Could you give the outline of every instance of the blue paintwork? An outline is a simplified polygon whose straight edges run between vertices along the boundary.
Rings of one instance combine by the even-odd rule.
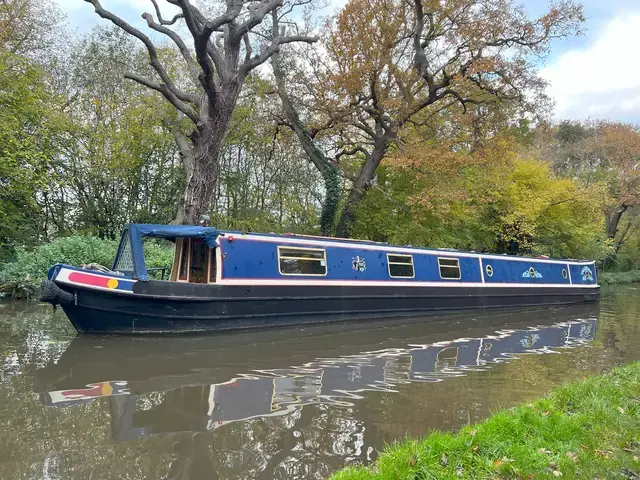
[[[287,244],[285,239],[280,243],[263,242],[236,238],[229,243],[228,237],[221,237],[220,241],[225,257],[223,264],[223,278],[244,278],[263,279],[296,278],[306,279],[319,278],[331,280],[407,281],[442,281],[448,283],[471,282],[481,282],[481,276],[477,259],[471,258],[460,258],[461,280],[441,280],[436,256],[418,253],[414,254],[414,262],[415,278],[391,278],[388,272],[386,251],[375,251],[354,247],[346,248],[329,246],[325,248],[328,267],[326,276],[314,276],[280,275],[278,268],[277,246],[287,246],[293,248],[301,248],[300,245]],[[367,264],[364,272],[352,269],[352,261],[355,256],[361,256]],[[441,257],[456,258],[448,252]]]
[[[142,249],[142,238],[148,236],[173,240],[177,238],[202,238],[212,247],[219,243],[224,254],[222,264],[222,277],[230,279],[301,279],[308,280],[319,279],[352,281],[357,280],[399,282],[414,281],[419,282],[441,282],[445,284],[468,283],[482,283],[482,267],[485,282],[489,284],[539,284],[566,285],[572,284],[592,285],[597,283],[595,263],[576,265],[557,263],[547,263],[534,258],[524,261],[506,257],[481,255],[484,264],[481,268],[478,258],[459,256],[459,252],[447,250],[437,251],[416,248],[413,254],[415,275],[414,279],[404,278],[391,278],[388,272],[386,251],[368,249],[372,244],[378,247],[386,245],[375,242],[268,234],[253,234],[261,237],[278,238],[280,242],[260,241],[244,237],[238,232],[223,232],[211,227],[192,227],[130,224],[125,227],[117,256],[121,254],[124,245],[129,243],[134,266],[132,277],[144,281],[148,280]],[[323,248],[326,252],[327,264],[327,276],[283,275],[279,274],[277,250],[278,245],[296,248]],[[456,280],[441,279],[438,264],[438,257],[459,258],[461,278]],[[366,262],[366,269],[362,271],[353,268],[353,261],[357,256]],[[307,240],[308,245],[291,244],[290,238]],[[493,268],[493,275],[489,276],[486,272],[487,264]],[[313,247],[314,241],[322,242],[324,246]],[[569,270],[570,276],[563,277],[563,270]],[[533,278],[529,273],[532,266],[535,271]],[[586,276],[583,271],[585,267],[589,269]]]
[[[282,237],[282,242],[266,242],[237,237],[230,241],[228,236],[218,238],[224,255],[222,277],[230,279],[263,279],[296,278],[308,280],[317,279],[338,280],[397,281],[417,281],[451,283],[482,283],[479,260],[473,257],[461,257],[450,251],[434,253],[418,249],[413,253],[415,274],[415,279],[389,277],[386,252],[361,248],[356,245],[346,247],[330,246],[314,247],[325,249],[328,267],[326,276],[280,275],[278,268],[277,246],[287,246],[293,248],[314,248],[313,245],[300,245],[288,243],[286,237]],[[569,264],[549,263],[532,258],[528,261],[505,258],[482,256],[484,268],[489,264],[493,269],[493,276],[485,275],[485,283],[551,284],[570,285],[570,279],[563,276],[563,270],[568,270]],[[459,258],[461,276],[459,280],[445,280],[440,278],[438,263],[438,258]],[[352,264],[355,256],[363,258],[366,263],[365,272],[354,270]],[[571,266],[571,275],[575,280],[583,266]],[[595,272],[594,263],[589,263],[588,268]],[[534,277],[529,276],[532,266],[535,271]],[[579,282],[586,284],[593,284],[596,280],[589,282]]]
[[[597,270],[594,264],[589,264],[587,265],[571,265],[570,267],[571,277],[574,284],[593,285],[597,283]]]
[[[525,262],[516,260],[504,259],[483,258],[484,267],[491,266],[493,269],[493,276],[489,276],[485,273],[485,283],[515,283],[538,284],[571,284],[567,274],[566,280],[562,275],[562,271],[567,269],[567,264],[542,263],[533,259],[529,262]],[[537,274],[532,278],[529,274],[529,270],[533,267]]]

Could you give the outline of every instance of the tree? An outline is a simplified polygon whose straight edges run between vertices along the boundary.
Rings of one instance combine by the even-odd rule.
[[[588,183],[605,182],[608,186],[612,203],[603,206],[607,217],[606,232],[609,239],[614,240],[618,250],[635,228],[635,222],[627,222],[621,235],[619,229],[623,216],[631,209],[640,205],[640,130],[634,125],[608,121],[566,122],[559,123],[555,130],[555,138],[548,148],[546,153],[557,171],[564,175],[579,178]]]
[[[289,93],[285,78],[285,74],[279,58],[279,54],[275,53],[272,58],[272,66],[276,83],[276,90],[281,101],[285,116],[287,121],[280,120],[280,123],[287,125],[296,135],[306,155],[322,176],[324,184],[324,196],[320,218],[320,231],[321,235],[329,236],[333,233],[334,225],[339,207],[341,194],[340,181],[340,174],[336,160],[329,157],[316,141],[316,136],[320,130],[309,128],[301,118]],[[275,24],[278,18],[273,18]]]
[[[595,134],[583,142],[583,157],[591,165],[598,165],[598,169],[603,169],[610,188],[610,192],[615,199],[615,204],[608,209],[606,230],[609,239],[615,239],[618,233],[620,221],[623,215],[629,208],[640,205],[640,132],[632,126],[618,123],[602,122],[597,126]]]
[[[544,82],[538,77],[531,57],[545,55],[551,40],[576,33],[583,18],[581,8],[570,1],[558,3],[547,14],[532,20],[510,1],[487,2],[479,0],[439,1],[418,0],[411,8],[407,3],[391,0],[351,0],[327,26],[325,45],[328,57],[323,72],[313,71],[327,123],[340,136],[338,158],[351,158],[359,164],[337,226],[336,235],[348,236],[355,218],[356,206],[375,182],[376,171],[382,160],[394,146],[402,142],[403,130],[411,123],[422,122],[440,110],[482,105],[499,105],[523,112],[544,113]]]
[[[0,141],[0,249],[38,236],[39,231],[38,224],[39,214],[35,200],[36,192],[45,182],[45,177],[50,156],[51,127],[46,114],[49,110],[51,99],[50,93],[43,86],[43,73],[26,59],[0,50]]]
[[[69,48],[70,56],[65,72],[66,78],[58,80],[65,88],[69,121],[61,152],[57,157],[43,204],[58,234],[73,231],[89,232],[104,237],[116,237],[125,222],[165,223],[174,218],[177,199],[184,185],[182,163],[172,134],[164,125],[164,120],[173,113],[169,105],[162,102],[160,95],[134,82],[122,82],[125,69],[144,75],[149,73],[145,63],[146,52],[140,50],[132,37],[114,27],[96,29],[80,38]],[[173,63],[171,50],[160,49],[159,53],[168,64]]]
[[[271,97],[264,94],[268,87],[262,79],[255,77],[248,82],[235,110],[231,127],[221,155],[221,173],[213,207],[215,224],[229,228],[245,231],[264,231],[317,233],[317,226],[320,178],[317,172],[304,156],[299,144],[288,129],[275,125],[271,116]]]
[[[61,17],[60,11],[54,6],[48,5],[42,0],[0,0],[0,44],[3,50],[14,54],[33,58],[45,51],[52,46],[54,40],[53,27],[57,25]]]
[[[562,178],[554,174],[549,164],[525,152],[512,138],[500,135],[484,142],[482,146],[472,150],[452,149],[450,140],[411,145],[383,161],[379,175],[380,190],[372,191],[360,205],[354,230],[367,238],[405,244],[427,244],[431,246],[515,254],[532,253],[577,258],[601,258],[608,253],[603,230],[604,218],[601,206],[607,202],[606,184],[598,183],[587,185],[578,179]]]
[[[153,79],[129,72],[126,77],[160,93],[192,125],[186,135],[184,129],[174,126],[173,131],[183,159],[186,176],[186,187],[176,219],[179,223],[196,223],[199,217],[209,207],[218,178],[220,165],[219,156],[240,91],[247,77],[254,69],[268,60],[283,44],[295,42],[314,42],[317,38],[305,35],[287,35],[283,28],[266,41],[259,27],[268,30],[269,26],[263,24],[268,14],[274,11],[283,18],[297,6],[296,2],[285,5],[283,0],[263,0],[256,2],[245,0],[228,0],[223,13],[210,18],[187,0],[167,0],[181,11],[170,20],[162,17],[157,1],[153,0],[157,19],[150,13],[142,14],[149,28],[168,37],[178,49],[189,71],[189,87],[182,87],[172,76],[160,58],[157,47],[148,36],[113,13],[103,8],[98,0],[85,0],[94,6],[96,13],[143,42],[148,52],[150,64],[159,80]],[[193,40],[195,55],[176,29],[168,28],[183,20]],[[259,45],[258,54],[253,51]]]

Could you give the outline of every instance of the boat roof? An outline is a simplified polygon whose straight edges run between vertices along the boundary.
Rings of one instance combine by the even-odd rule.
[[[140,238],[147,237],[162,238],[170,240],[174,240],[177,238],[199,238],[204,239],[209,246],[213,247],[218,236],[221,232],[217,229],[212,227],[177,225],[145,224],[127,224],[124,229],[129,231],[133,238]]]
[[[278,234],[273,232],[269,233],[247,232],[228,230],[220,230],[214,227],[179,225],[145,224],[127,224],[124,229],[129,229],[134,236],[145,237],[163,238],[174,241],[178,238],[203,238],[210,247],[216,247],[216,237],[235,234],[240,235],[249,235],[280,238],[286,241],[287,238],[297,238],[306,240],[359,245],[387,246],[397,248],[410,248],[423,251],[436,252],[449,252],[453,253],[489,256],[493,257],[512,256],[507,254],[501,254],[481,253],[473,251],[465,251],[453,249],[433,248],[409,245],[393,245],[387,242],[378,242],[367,240],[333,237],[329,237],[290,233]],[[557,261],[586,262],[588,260],[572,259],[551,259],[545,256],[539,257],[518,257],[522,258],[530,258],[547,259]]]

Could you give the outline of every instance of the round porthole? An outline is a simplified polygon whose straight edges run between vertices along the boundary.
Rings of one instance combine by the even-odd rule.
[[[491,265],[486,265],[485,269],[487,277],[492,277],[493,275],[493,269]]]
[[[567,279],[568,277],[568,273],[566,269],[563,269],[562,271],[562,275],[564,279]]]
[[[534,278],[536,273],[535,269],[532,266],[529,270],[529,276],[532,278]]]

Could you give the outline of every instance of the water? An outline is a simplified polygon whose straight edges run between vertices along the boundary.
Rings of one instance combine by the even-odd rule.
[[[404,437],[421,435],[431,429],[455,429],[488,416],[491,412],[538,396],[566,381],[605,371],[613,366],[640,359],[640,286],[604,290],[601,305],[489,312],[473,312],[411,320],[377,321],[198,337],[149,338],[115,337],[77,337],[62,312],[43,305],[0,304],[0,345],[2,360],[0,383],[0,479],[167,479],[324,478],[343,466],[370,463],[385,444]]]

